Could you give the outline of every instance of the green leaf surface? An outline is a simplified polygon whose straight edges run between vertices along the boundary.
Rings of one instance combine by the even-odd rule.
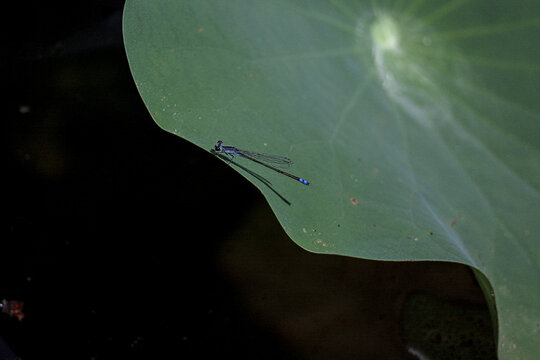
[[[309,187],[238,157],[232,166],[260,188],[289,236],[308,251],[383,260],[442,260],[467,264],[484,274],[491,284],[497,308],[499,357],[505,359],[540,359],[540,84],[540,1],[532,1],[356,1],[340,0],[308,1],[232,0],[222,1],[127,1],[124,16],[125,47],[136,85],[157,125],[208,150],[219,140],[248,150],[288,156],[295,162],[290,172],[311,181]]]

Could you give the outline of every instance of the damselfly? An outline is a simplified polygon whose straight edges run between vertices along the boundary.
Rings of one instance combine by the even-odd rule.
[[[283,171],[273,166],[269,165],[269,163],[279,166],[287,168],[292,165],[292,161],[288,157],[282,156],[272,155],[239,149],[233,146],[223,145],[223,143],[220,139],[215,146],[215,151],[224,154],[232,161],[235,155],[252,161],[298,181],[305,185],[309,185],[309,181]]]

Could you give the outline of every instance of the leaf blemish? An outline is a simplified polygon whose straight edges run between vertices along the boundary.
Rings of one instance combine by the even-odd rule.
[[[315,239],[314,242],[317,245],[325,248],[332,247],[329,244],[324,241],[320,239]]]

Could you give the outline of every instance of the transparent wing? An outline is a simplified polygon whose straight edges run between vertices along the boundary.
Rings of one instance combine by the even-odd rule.
[[[253,158],[262,162],[275,165],[276,167],[285,168],[289,168],[293,164],[290,158],[283,156],[267,154],[250,151],[237,149],[237,153],[241,156],[245,156]]]

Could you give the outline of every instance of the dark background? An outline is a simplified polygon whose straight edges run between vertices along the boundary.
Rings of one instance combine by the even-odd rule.
[[[234,299],[215,268],[213,252],[216,244],[260,196],[257,191],[211,156],[179,138],[159,129],[148,114],[134,86],[123,49],[121,29],[122,1],[84,2],[21,2],[12,14],[17,20],[10,34],[8,83],[5,89],[12,98],[3,117],[2,146],[5,185],[3,204],[0,276],[0,297],[25,301],[25,320],[0,318],[0,332],[17,356],[24,358],[148,358],[159,353],[185,354],[198,349],[209,354],[237,346],[239,333],[254,342],[264,342],[248,321],[235,319]],[[223,216],[223,209],[233,205],[236,216]]]
[[[4,189],[0,249],[0,299],[25,301],[23,321],[0,314],[0,334],[16,356],[25,359],[93,359],[194,358],[232,355],[238,358],[372,358],[379,353],[405,359],[409,356],[399,335],[399,305],[410,291],[432,291],[445,298],[463,298],[485,307],[480,291],[468,269],[460,265],[430,263],[430,278],[426,281],[424,265],[373,262],[305,253],[286,237],[258,190],[219,160],[178,137],[161,130],[150,117],[133,84],[122,43],[121,24],[123,1],[110,0],[66,3],[19,1],[9,14],[5,52],[5,111],[2,121],[2,144]],[[365,303],[367,297],[375,299],[376,305]],[[453,294],[439,294],[451,287]]]

